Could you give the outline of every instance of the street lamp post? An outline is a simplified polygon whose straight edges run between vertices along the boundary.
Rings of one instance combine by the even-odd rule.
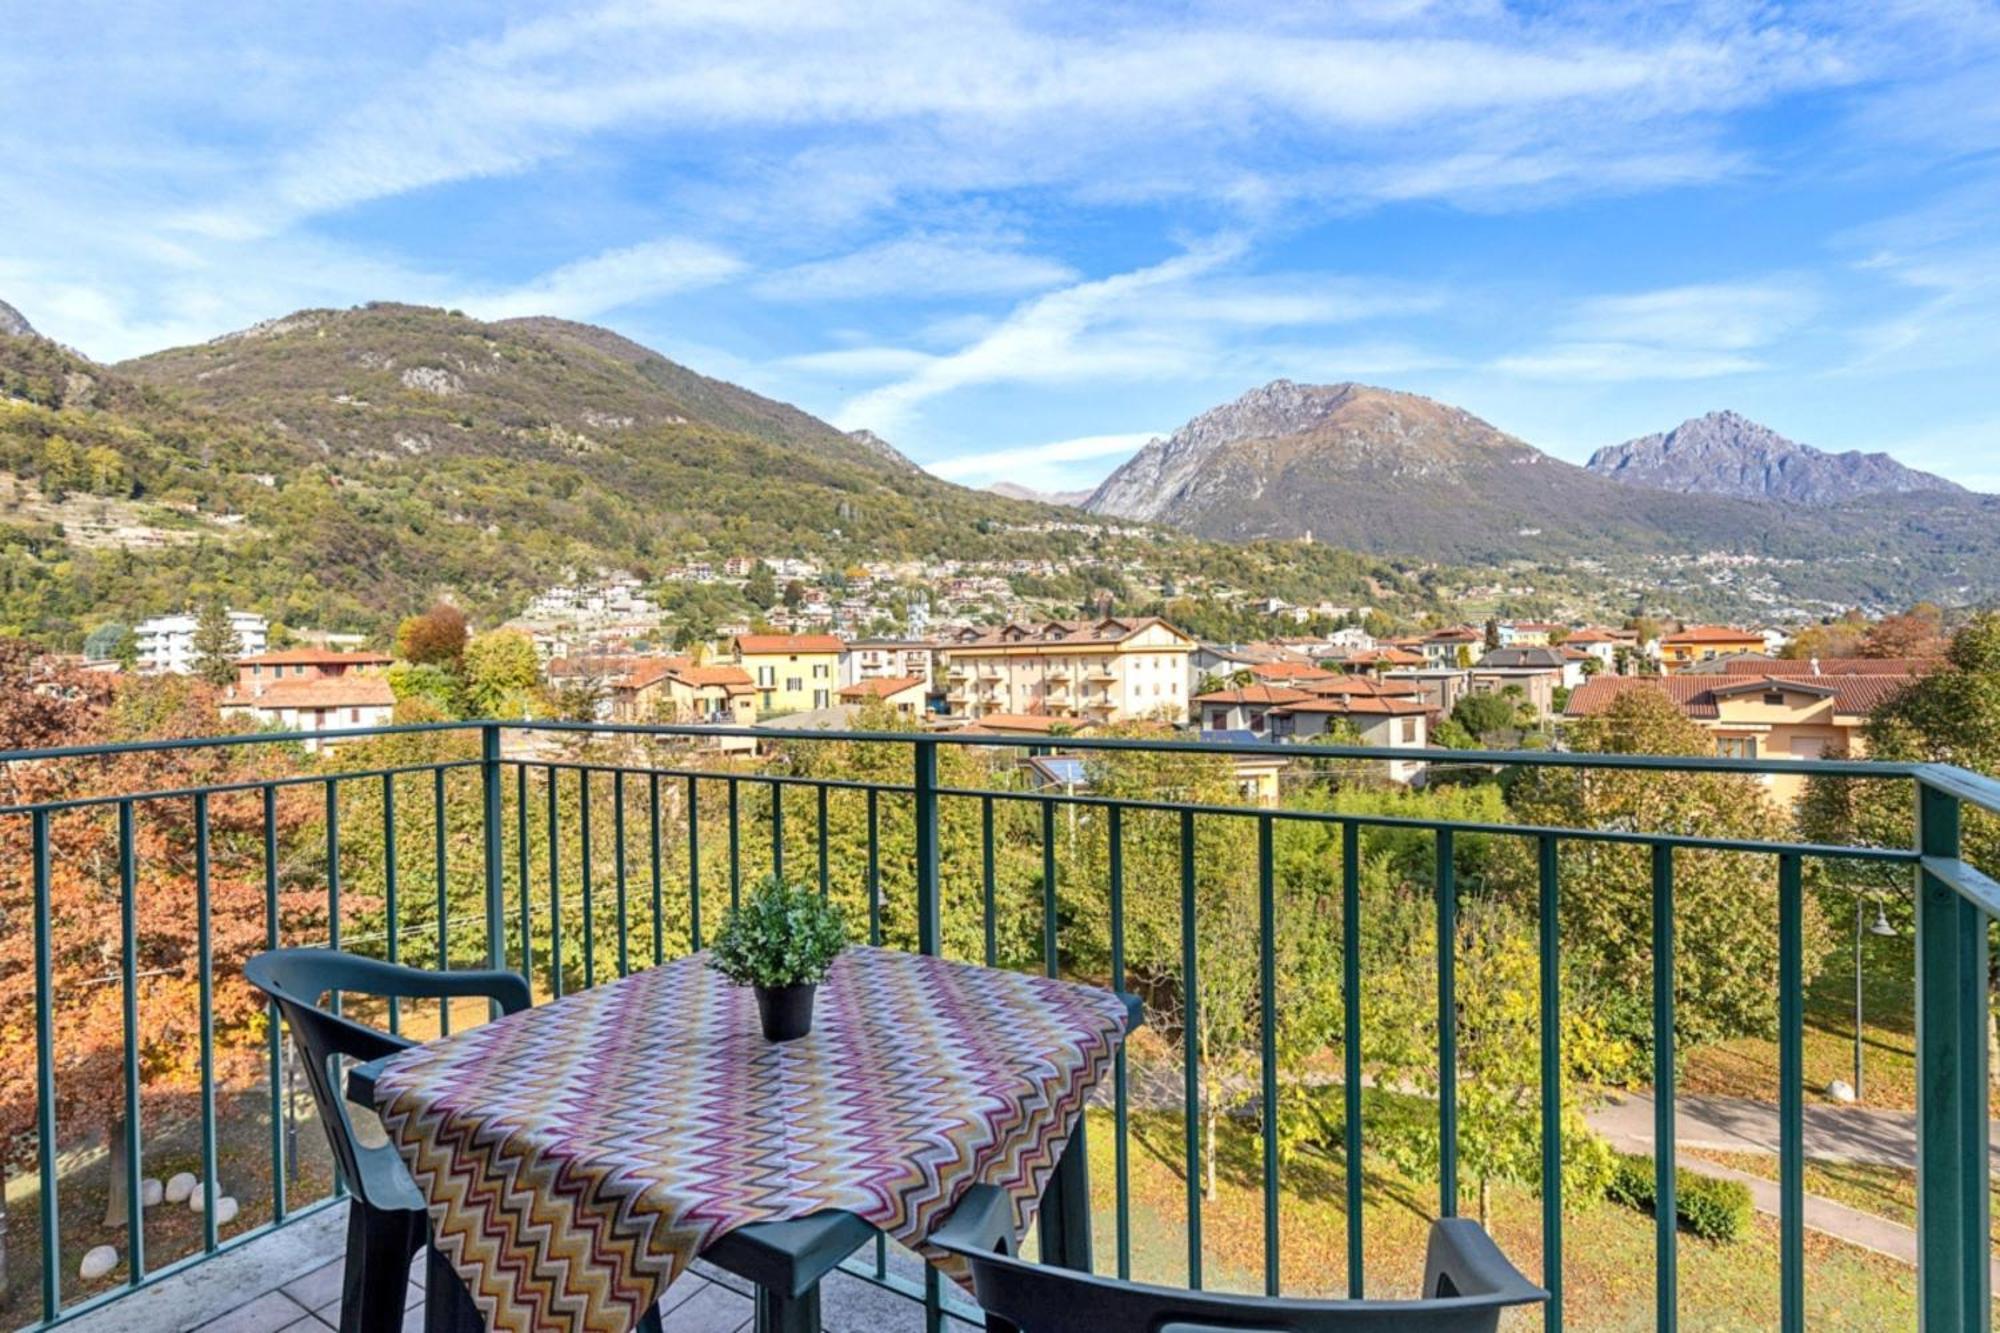
[[[1854,948],[1854,1010],[1853,1085],[1855,1102],[1860,1102],[1864,1095],[1863,1072],[1864,1050],[1864,1002],[1862,953],[1865,894],[1857,893],[1855,897]],[[1877,901],[1876,920],[1867,927],[1866,933],[1881,937],[1893,937],[1897,931],[1887,920],[1881,903]]]

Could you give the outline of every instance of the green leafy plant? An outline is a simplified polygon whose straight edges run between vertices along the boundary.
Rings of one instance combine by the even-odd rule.
[[[780,987],[821,981],[846,945],[848,936],[846,917],[838,907],[807,886],[788,886],[774,876],[761,883],[740,905],[729,912],[713,944],[710,966],[738,985]]]
[[[1737,1240],[1749,1230],[1755,1209],[1748,1187],[1740,1181],[1716,1179],[1677,1168],[1675,1180],[1676,1215],[1680,1224],[1697,1237],[1722,1242]],[[1619,1154],[1606,1195],[1615,1202],[1642,1209],[1652,1209],[1656,1198],[1653,1159],[1645,1157]]]

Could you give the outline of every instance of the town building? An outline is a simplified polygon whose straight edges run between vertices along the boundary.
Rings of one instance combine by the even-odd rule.
[[[1272,709],[1269,720],[1274,738],[1286,740],[1309,740],[1321,736],[1341,720],[1351,724],[1361,745],[1378,748],[1422,748],[1428,744],[1429,709],[1417,698],[1373,695],[1322,696]],[[1384,761],[1384,771],[1390,780],[1405,785],[1417,782],[1426,770],[1423,761],[1399,758]]]
[[[842,704],[862,705],[872,700],[878,700],[899,714],[916,717],[925,713],[929,690],[928,680],[919,676],[873,677],[841,687],[837,695]]]
[[[686,657],[639,658],[608,683],[611,717],[620,722],[680,725],[749,725],[755,721],[757,695],[749,673],[735,665],[697,665]]]
[[[195,670],[197,655],[194,643],[199,617],[192,612],[155,617],[142,621],[134,627],[138,666],[141,671],[153,673],[191,674]],[[268,623],[264,616],[251,612],[229,610],[227,615],[239,646],[233,657],[262,654],[268,646]]]
[[[1742,630],[1727,626],[1693,625],[1664,636],[1659,640],[1659,658],[1664,669],[1670,672],[1686,671],[1711,659],[1738,654],[1765,654],[1767,650],[1766,636],[1759,630]]]
[[[1421,650],[1428,664],[1434,667],[1452,667],[1468,665],[1484,651],[1484,636],[1482,632],[1469,627],[1459,626],[1439,630],[1424,636],[1421,641]]]
[[[759,717],[831,707],[838,684],[840,659],[846,645],[832,634],[783,635],[746,633],[737,635],[731,642],[736,664],[749,673],[757,693],[757,709]]]
[[[1284,686],[1257,683],[1246,686],[1215,691],[1196,696],[1192,701],[1200,728],[1206,732],[1240,731],[1255,737],[1268,735],[1267,718],[1270,710],[1286,704],[1302,702],[1315,697],[1303,690]]]
[[[1041,715],[1082,723],[1107,723],[1144,718],[1184,723],[1188,715],[1189,659],[1197,645],[1191,637],[1156,617],[1010,623],[995,630],[967,630],[945,642],[947,699],[951,712],[980,720],[995,714]]]
[[[1731,758],[1844,759],[1867,757],[1863,728],[1873,713],[1904,690],[1915,677],[1909,674],[1847,674],[1817,676],[1684,673],[1678,675],[1643,677],[1598,676],[1571,693],[1563,715],[1570,720],[1603,714],[1627,690],[1662,690],[1683,714],[1713,736],[1717,755]],[[1762,778],[1776,799],[1788,805],[1804,793],[1805,778],[1790,774],[1771,774]]]
[[[391,654],[370,652],[344,652],[309,647],[274,650],[236,659],[237,691],[254,695],[281,681],[335,679],[357,673],[382,672],[394,662]]]
[[[396,699],[386,678],[371,671],[339,675],[268,682],[255,692],[240,686],[232,686],[218,703],[224,718],[247,718],[264,728],[303,733],[308,752],[336,746],[337,739],[321,738],[314,733],[387,725],[392,721]]]
[[[840,658],[839,684],[843,687],[871,679],[919,677],[928,691],[931,686],[936,645],[925,639],[896,639],[876,638],[855,640],[847,644]]]

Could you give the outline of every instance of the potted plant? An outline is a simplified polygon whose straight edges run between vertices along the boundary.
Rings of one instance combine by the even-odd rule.
[[[753,890],[740,906],[730,911],[712,946],[710,966],[736,984],[754,987],[764,1036],[772,1042],[789,1041],[809,1034],[816,988],[847,943],[846,919],[838,908],[807,886],[788,886],[774,876]]]

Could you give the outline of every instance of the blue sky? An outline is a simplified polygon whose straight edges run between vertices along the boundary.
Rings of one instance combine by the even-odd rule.
[[[1877,449],[1997,492],[2000,488],[2000,8],[1982,3],[1547,5],[1370,0],[1326,4],[784,3],[162,5],[127,0],[16,8],[0,55],[0,293],[45,332],[105,360],[210,337],[300,307],[399,298],[492,316],[546,312],[606,324],[699,369],[881,434],[938,473],[974,484],[1088,485],[1145,438],[1269,379],[1361,380],[1440,396],[1567,458],[1725,406],[1820,447]]]

